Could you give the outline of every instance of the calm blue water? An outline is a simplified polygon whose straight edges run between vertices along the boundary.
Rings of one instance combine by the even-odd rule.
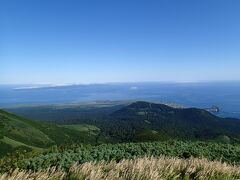
[[[158,101],[166,103],[175,103],[183,106],[205,108],[215,105],[220,107],[221,111],[220,115],[240,118],[240,82],[211,82],[207,83],[129,83],[113,84],[91,85],[79,85],[64,87],[57,87],[33,89],[26,89],[16,90],[19,86],[15,85],[9,86],[0,85],[0,107],[6,107],[20,105],[56,104],[73,103],[101,100],[139,100]]]

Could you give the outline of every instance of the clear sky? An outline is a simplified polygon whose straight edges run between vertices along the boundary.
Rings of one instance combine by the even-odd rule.
[[[84,83],[154,81],[191,81],[224,80],[240,80],[240,0],[108,0],[13,0],[0,0],[0,84],[43,83]]]

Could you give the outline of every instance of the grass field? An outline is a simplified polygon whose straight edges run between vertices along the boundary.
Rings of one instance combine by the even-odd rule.
[[[5,143],[12,146],[14,148],[22,146],[25,146],[30,148],[34,150],[42,151],[44,149],[42,148],[41,148],[33,146],[28,145],[21,142],[17,141],[14,140],[4,136],[3,139],[0,140],[1,141],[4,143]]]
[[[81,180],[85,179],[92,180],[101,180],[105,179],[112,180],[116,179],[127,180],[160,180],[158,179],[167,180],[173,180],[171,179],[180,180],[188,180],[192,179],[197,180],[231,180],[240,178],[240,167],[238,166],[227,165],[227,164],[216,161],[209,161],[205,159],[200,159],[194,158],[186,159],[168,158],[163,156],[158,158],[141,158],[133,160],[123,160],[118,163],[112,161],[108,163],[103,161],[98,163],[94,162],[88,162],[81,165],[76,164],[71,167],[68,172],[63,172],[63,171],[52,168],[45,171],[34,172],[28,171],[22,171],[16,170],[10,174],[4,174],[0,176],[0,180],[14,179],[23,180],[31,180],[29,179],[42,180],[42,179],[49,180],[59,179],[66,180]]]
[[[38,150],[47,149],[55,145],[71,144],[76,143],[96,143],[96,138],[100,131],[97,127],[85,124],[79,125],[71,125],[63,127],[53,124],[44,122],[40,122],[27,119],[13,114],[2,110],[0,110],[0,158],[9,153],[14,153],[17,149],[34,150]]]
[[[6,138],[2,141],[4,141],[8,144],[14,143],[11,145],[15,146],[19,144],[20,143],[23,145],[42,147],[47,146],[48,144],[52,144],[55,142],[51,139],[37,127],[40,126],[37,122],[30,121],[28,120],[3,111],[0,111],[1,126],[1,134]],[[15,143],[18,142],[20,142],[19,143]],[[15,141],[10,141],[13,140]]]
[[[68,129],[75,130],[81,133],[85,133],[87,137],[88,136],[96,136],[100,133],[100,129],[98,127],[88,124],[76,124],[72,125],[62,125],[60,126]]]
[[[98,132],[100,132],[100,129],[97,127],[93,125],[85,124],[75,124],[77,125],[73,124],[75,125],[63,125],[60,127],[66,127],[64,128],[72,129],[76,130],[80,132],[93,132],[95,134]]]

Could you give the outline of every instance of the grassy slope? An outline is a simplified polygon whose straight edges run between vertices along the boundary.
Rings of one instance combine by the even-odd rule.
[[[20,147],[24,147],[32,149],[38,149],[36,150],[47,148],[53,145],[68,144],[79,142],[95,143],[96,139],[96,135],[90,133],[86,133],[86,131],[81,131],[70,128],[61,127],[56,125],[42,122],[38,122],[26,119],[7,112],[0,110],[0,143],[1,147],[0,152],[0,156],[5,154],[8,152],[12,152],[14,148]],[[84,128],[90,128],[93,132],[98,129],[90,126],[84,125]],[[80,128],[80,126],[77,127]]]
[[[20,147],[21,146],[25,146],[30,148],[34,150],[42,151],[43,149],[44,148],[40,148],[33,146],[28,145],[18,141],[16,141],[7,137],[3,137],[5,138],[1,139],[2,142],[12,146],[14,148]]]
[[[80,132],[88,132],[94,135],[97,135],[100,131],[101,130],[97,127],[93,125],[85,124],[78,124],[74,125],[63,125],[60,127],[66,127],[64,128],[72,129],[76,130]]]
[[[31,121],[25,119],[14,115],[4,111],[0,111],[0,134],[4,137],[0,140],[5,143],[13,146],[13,147],[25,145],[35,147],[46,147],[50,145],[54,144],[54,141],[47,136],[47,135],[37,128],[37,123],[36,126],[33,126]],[[35,123],[34,121],[33,124]]]

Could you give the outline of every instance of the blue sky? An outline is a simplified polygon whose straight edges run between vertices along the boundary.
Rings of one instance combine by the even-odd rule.
[[[95,0],[5,0],[1,0],[0,8],[0,84],[44,83],[87,83],[153,81],[187,81],[240,80],[240,0],[234,0],[134,0]]]

